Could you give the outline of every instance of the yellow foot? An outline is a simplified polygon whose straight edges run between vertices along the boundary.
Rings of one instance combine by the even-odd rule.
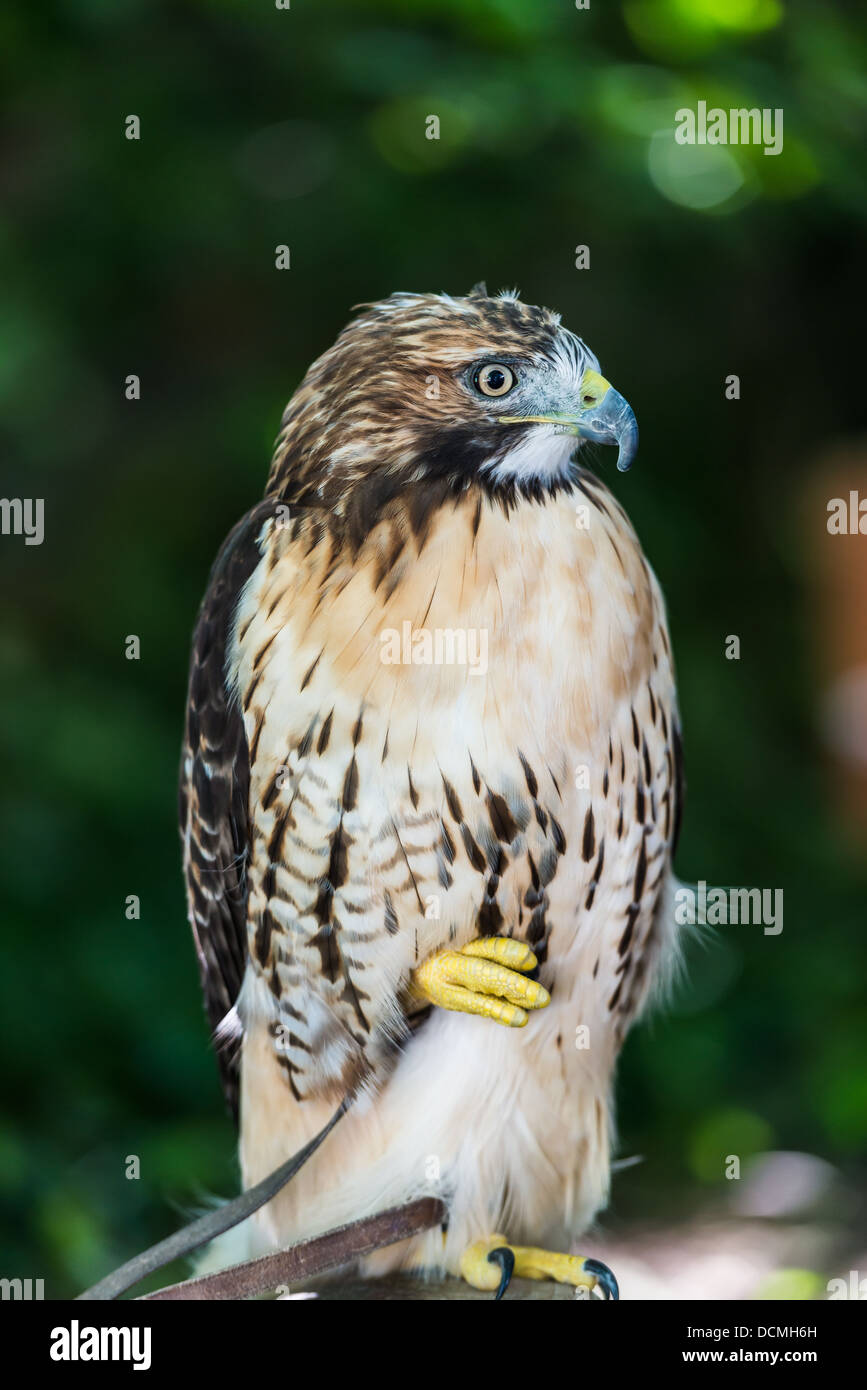
[[[460,1271],[464,1279],[475,1288],[496,1293],[497,1300],[502,1298],[513,1275],[536,1280],[549,1279],[585,1289],[590,1293],[598,1289],[604,1299],[619,1299],[619,1290],[615,1276],[605,1264],[598,1260],[509,1244],[503,1236],[496,1234],[468,1247],[460,1260]]]
[[[521,972],[533,971],[538,961],[527,943],[504,937],[484,937],[473,941],[459,951],[444,950],[433,955],[413,972],[413,986],[416,994],[429,1002],[450,1010],[486,1016],[507,1027],[523,1027],[528,1021],[527,1010],[544,1008],[550,1001],[550,995],[542,985],[526,978]]]

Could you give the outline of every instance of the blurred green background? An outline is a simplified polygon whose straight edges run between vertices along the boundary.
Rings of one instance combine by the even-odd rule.
[[[607,450],[599,465],[632,516],[668,598],[685,732],[689,800],[677,865],[683,879],[785,888],[784,934],[729,927],[689,953],[689,973],[667,1009],[630,1035],[619,1075],[620,1150],[646,1159],[617,1176],[606,1228],[627,1233],[636,1222],[680,1223],[728,1208],[723,1156],[791,1149],[828,1159],[839,1179],[827,1229],[862,1233],[867,1116],[864,826],[838,809],[834,787],[847,770],[828,762],[819,738],[821,604],[809,554],[825,530],[824,503],[806,512],[799,502],[831,444],[856,440],[864,424],[863,346],[867,39],[853,7],[770,0],[597,0],[584,12],[566,0],[293,0],[290,12],[262,0],[50,0],[36,8],[17,0],[0,15],[5,116],[0,158],[3,307],[0,320],[0,434],[4,495],[45,498],[45,544],[2,536],[2,1020],[1,1275],[45,1278],[48,1296],[70,1295],[178,1223],[178,1213],[237,1186],[232,1136],[210,1054],[183,895],[174,799],[190,634],[211,561],[229,526],[260,496],[282,407],[311,360],[329,345],[356,303],[399,290],[465,291],[480,277],[559,310],[634,406],[643,434],[637,467],[621,479]],[[697,104],[784,108],[785,150],[674,145],[674,111]],[[124,400],[127,374],[141,375],[141,401]],[[275,246],[291,246],[292,270],[275,270]],[[724,399],[728,374],[741,375],[741,401]],[[125,660],[126,635],[140,635],[141,661]],[[125,919],[126,895],[141,895],[141,920]],[[723,658],[730,633],[741,636],[741,661]],[[140,116],[141,140],[124,139],[124,119]],[[125,1158],[141,1156],[141,1180],[126,1180]],[[423,138],[429,113],[441,119],[440,141]],[[574,268],[576,245],[590,246],[590,270]]]

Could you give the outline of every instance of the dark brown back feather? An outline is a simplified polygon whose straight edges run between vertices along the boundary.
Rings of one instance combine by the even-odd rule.
[[[249,754],[241,715],[226,680],[227,649],[240,592],[261,558],[256,540],[264,520],[274,512],[274,500],[260,503],[231,531],[213,567],[194,632],[179,792],[179,811],[189,915],[195,939],[205,1003],[212,1030],[216,1029],[237,1000],[247,961],[247,902],[246,865],[249,848],[248,798],[249,790]],[[222,1047],[217,1052],[226,1099],[237,1121],[238,1091],[238,1048]]]

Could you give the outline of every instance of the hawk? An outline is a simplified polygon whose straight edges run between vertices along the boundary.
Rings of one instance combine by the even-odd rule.
[[[368,1257],[366,1273],[402,1268],[461,1274],[477,1287],[502,1291],[511,1272],[617,1293],[608,1267],[562,1251],[584,1230],[608,1197],[613,1073],[625,1032],[677,955],[672,867],[682,805],[681,735],[663,597],[623,508],[581,461],[586,440],[619,445],[618,467],[627,469],[638,446],[635,417],[588,347],[551,312],[478,284],[468,296],[399,293],[366,306],[310,368],[285,410],[263,499],[232,530],[216,562],[195,629],[179,804],[189,911],[227,1098],[239,1117],[242,1182],[251,1187],[317,1134],[348,1095],[351,1108],[294,1181],[245,1225],[249,1256],[428,1193],[446,1200],[448,1225]]]

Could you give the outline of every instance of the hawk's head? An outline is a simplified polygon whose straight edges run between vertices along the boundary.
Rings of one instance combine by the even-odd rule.
[[[597,359],[581,340],[562,326],[558,314],[522,303],[514,292],[492,297],[481,283],[466,297],[401,293],[361,308],[365,311],[344,329],[332,347],[312,365],[284,413],[267,492],[307,506],[326,507],[334,516],[347,513],[350,496],[363,488],[371,521],[389,501],[430,485],[457,494],[476,484],[492,494],[540,496],[570,483],[573,455],[583,439],[619,444],[618,468],[628,469],[637,449],[638,432],[634,414],[622,396],[599,374]]]

